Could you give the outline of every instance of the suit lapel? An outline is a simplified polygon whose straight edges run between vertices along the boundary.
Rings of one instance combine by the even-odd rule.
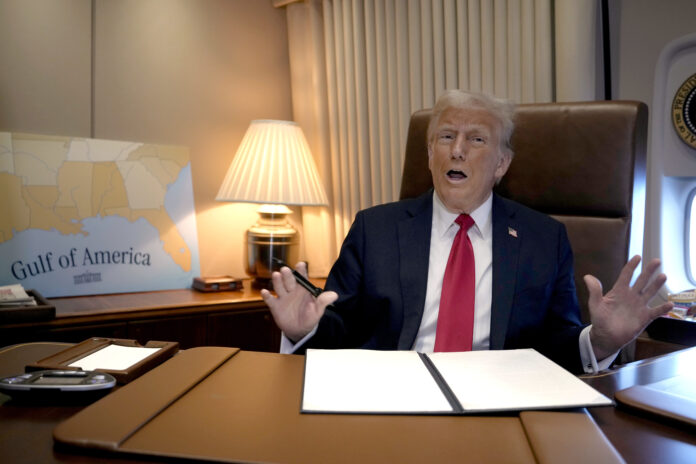
[[[398,243],[400,260],[399,273],[403,305],[403,324],[398,343],[398,350],[408,350],[412,347],[420,325],[423,313],[427,286],[432,218],[432,190],[427,194],[423,195],[406,210],[410,217],[398,223]]]
[[[493,221],[493,240],[492,245],[493,265],[492,299],[491,316],[490,349],[503,349],[512,307],[518,264],[520,244],[524,237],[519,235],[517,226],[514,220],[514,214],[507,210],[504,201],[494,194],[492,211]]]

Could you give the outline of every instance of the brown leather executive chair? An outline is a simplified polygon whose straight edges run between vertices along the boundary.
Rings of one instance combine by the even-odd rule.
[[[605,292],[611,288],[628,258],[629,235],[631,226],[634,185],[644,187],[648,109],[644,103],[628,101],[605,101],[601,102],[530,104],[517,105],[514,130],[511,142],[515,155],[508,172],[495,190],[503,196],[550,215],[566,225],[575,260],[575,280],[583,321],[589,322],[587,303],[588,293],[582,277],[591,273],[602,282]],[[401,199],[415,197],[432,187],[427,155],[426,134],[431,110],[415,111],[410,120],[400,195]]]

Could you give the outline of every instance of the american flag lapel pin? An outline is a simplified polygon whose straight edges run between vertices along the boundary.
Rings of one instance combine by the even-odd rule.
[[[516,229],[514,229],[510,227],[508,227],[508,234],[513,237],[516,238],[518,237]]]

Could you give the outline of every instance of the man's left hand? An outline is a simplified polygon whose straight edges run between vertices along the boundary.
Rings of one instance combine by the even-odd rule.
[[[612,289],[606,295],[602,295],[602,283],[592,275],[583,276],[589,292],[588,304],[592,325],[590,332],[590,339],[596,358],[601,360],[615,353],[638,336],[654,319],[666,313],[672,309],[672,302],[667,302],[653,308],[648,307],[649,302],[666,282],[665,274],[654,276],[661,263],[657,258],[647,264],[632,287],[630,283],[633,275],[641,260],[641,256],[634,256],[624,267]]]

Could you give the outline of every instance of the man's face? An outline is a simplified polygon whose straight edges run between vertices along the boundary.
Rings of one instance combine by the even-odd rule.
[[[432,175],[434,187],[438,195],[448,210],[459,213],[470,213],[483,203],[491,193],[494,185],[506,172],[511,161],[510,156],[503,154],[500,147],[500,123],[485,110],[474,108],[447,108],[441,115],[428,146],[429,166]]]

